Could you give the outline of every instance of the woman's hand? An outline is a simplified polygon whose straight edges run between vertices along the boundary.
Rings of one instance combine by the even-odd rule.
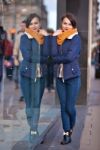
[[[39,35],[40,34],[44,36],[47,36],[48,34],[46,30],[42,29],[40,29],[39,31]]]
[[[56,30],[53,35],[54,36],[56,36],[62,33],[62,30],[60,29],[58,30]]]

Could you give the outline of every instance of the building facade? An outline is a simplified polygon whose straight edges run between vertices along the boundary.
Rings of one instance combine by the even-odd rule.
[[[18,0],[0,0],[0,22],[2,23],[6,30],[9,30],[11,28],[16,28],[16,30],[19,29],[20,23],[21,21],[25,19],[28,14],[32,13],[36,13],[41,16],[42,20],[42,26],[46,28],[47,26],[47,12],[42,0],[20,0],[22,1]]]

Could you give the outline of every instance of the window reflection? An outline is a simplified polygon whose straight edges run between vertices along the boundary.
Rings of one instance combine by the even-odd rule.
[[[18,65],[15,70],[15,66],[13,63],[13,53],[10,48],[13,47],[14,50],[15,41],[17,40],[17,35],[20,31],[22,27],[21,28],[21,23],[31,11],[36,13],[40,15],[42,19],[42,27],[46,29],[48,28],[47,21],[48,23],[48,15],[47,10],[42,0],[21,0],[23,1],[15,0],[3,0],[5,1],[0,1],[0,12],[0,25],[3,26],[3,27],[6,32],[6,40],[8,40],[9,49],[7,50],[6,51],[6,58],[3,65],[1,64],[3,67],[3,75],[1,83],[0,102],[0,147],[4,146],[7,147],[9,142],[9,146],[11,149],[15,147],[15,144],[18,148],[19,142],[20,141],[24,141],[28,142],[27,144],[29,144],[29,137],[28,135],[29,131],[29,126],[27,122],[26,114],[25,113],[25,109],[26,105],[23,99],[24,99],[20,92],[19,77],[19,70]],[[57,113],[55,112],[54,114],[53,110],[55,103],[55,97],[54,82],[53,77],[49,78],[49,74],[46,79],[45,89],[41,105],[40,116],[38,129],[40,136],[46,128],[46,127],[52,120],[51,116],[52,116]],[[52,68],[52,67],[50,67],[51,71],[51,77],[53,73]],[[50,32],[54,30],[50,29],[47,31]],[[50,71],[49,69],[48,72]]]

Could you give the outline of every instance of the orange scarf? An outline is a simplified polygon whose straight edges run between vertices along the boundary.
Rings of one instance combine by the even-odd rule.
[[[69,38],[69,36],[74,35],[72,34],[78,33],[76,28],[72,28],[74,29],[70,29],[67,31],[63,32],[57,36],[57,44],[59,45],[63,45],[61,44],[65,41],[64,40]]]
[[[26,28],[25,31],[27,33],[31,36],[33,37],[31,38],[34,38],[40,45],[43,44],[44,40],[44,36],[40,34],[38,33],[40,32],[36,32],[29,28]]]

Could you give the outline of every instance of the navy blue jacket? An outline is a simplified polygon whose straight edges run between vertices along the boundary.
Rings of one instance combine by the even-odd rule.
[[[46,65],[48,53],[48,36],[46,36],[44,37],[44,41],[43,45],[39,45],[35,39],[33,37],[32,39],[28,38],[29,37],[25,34],[21,36],[20,45],[20,49],[22,53],[23,59],[22,64],[21,62],[20,72],[22,76],[24,76],[28,77],[32,79],[35,79],[36,77],[36,65],[38,62],[41,66],[42,76],[46,75]]]
[[[52,54],[54,65],[55,63],[54,68],[55,75],[57,78],[57,73],[59,65],[60,64],[62,63],[64,68],[63,69],[63,73],[65,81],[67,79],[68,79],[80,76],[80,69],[78,60],[80,55],[81,43],[80,37],[78,34],[76,35],[71,39],[65,39],[65,40],[61,46],[57,44],[57,36],[53,36],[52,39],[52,49],[51,56]]]

